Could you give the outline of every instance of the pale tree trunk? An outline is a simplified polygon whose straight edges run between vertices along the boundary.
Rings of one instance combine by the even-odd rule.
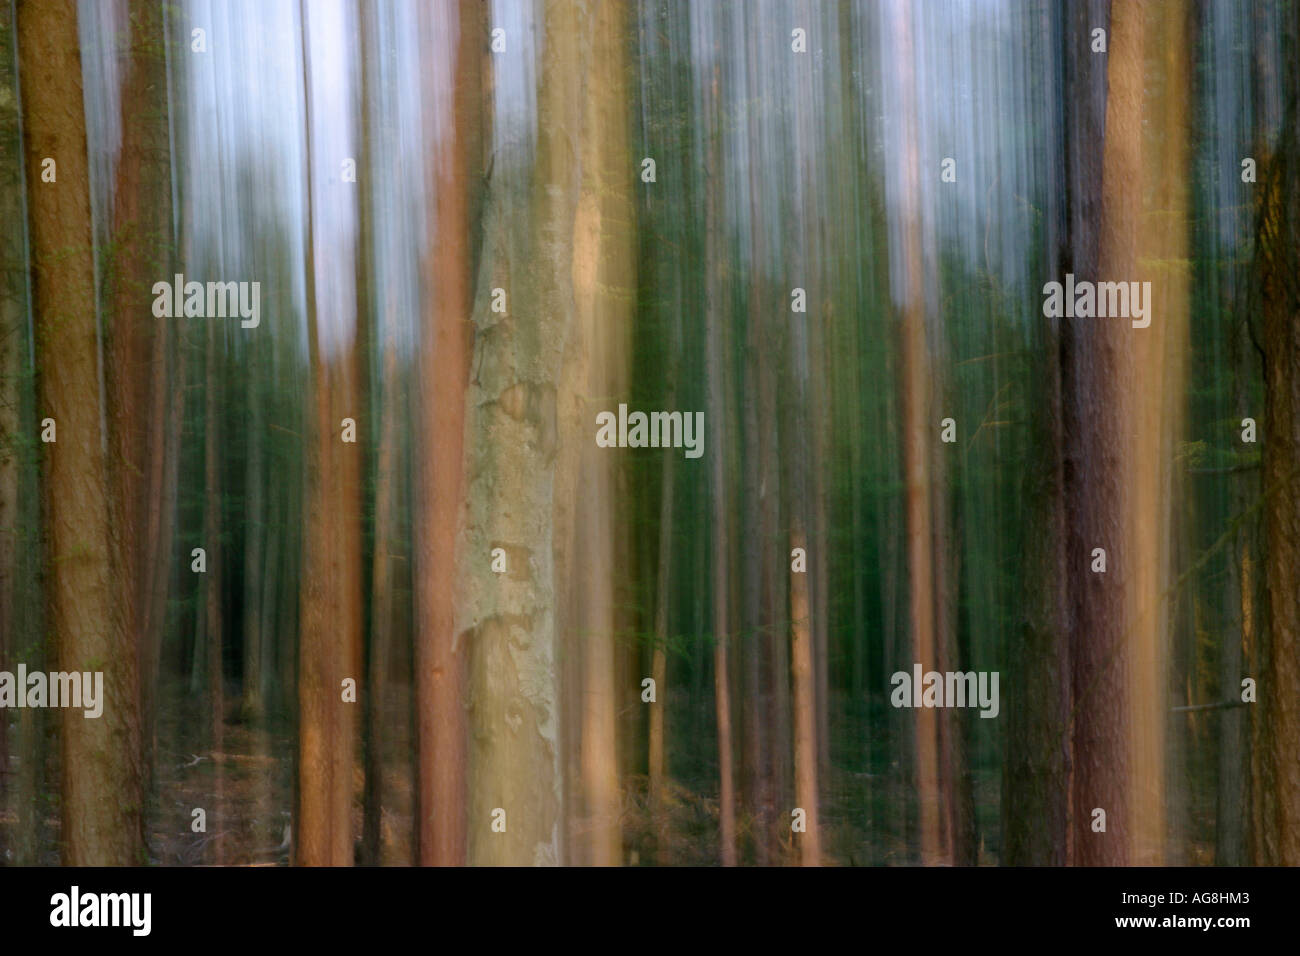
[[[1139,12],[1145,16],[1143,50],[1157,57],[1162,83],[1143,88],[1144,62],[1139,58],[1138,88],[1146,97],[1142,115],[1148,118],[1141,164],[1141,191],[1130,198],[1152,197],[1141,209],[1138,254],[1127,272],[1103,273],[1102,278],[1150,280],[1150,327],[1126,330],[1134,339],[1131,385],[1136,418],[1128,433],[1133,444],[1130,512],[1127,518],[1130,568],[1132,665],[1129,692],[1133,763],[1133,862],[1140,865],[1164,864],[1166,821],[1165,749],[1170,645],[1175,610],[1168,595],[1175,584],[1173,542],[1176,502],[1185,496],[1186,481],[1174,467],[1183,435],[1185,382],[1184,358],[1188,353],[1190,255],[1189,250],[1189,186],[1186,177],[1169,175],[1169,170],[1189,168],[1188,124],[1192,78],[1187,51],[1192,33],[1189,2],[1147,4]]]
[[[590,27],[591,78],[585,105],[580,146],[582,179],[572,242],[572,278],[575,312],[566,348],[558,395],[559,460],[556,467],[556,573],[562,611],[559,618],[566,651],[575,655],[580,662],[579,794],[569,815],[576,829],[573,861],[603,866],[618,865],[621,859],[620,799],[617,771],[615,712],[615,569],[624,566],[614,548],[629,536],[615,512],[621,451],[599,448],[594,441],[595,416],[626,391],[625,357],[635,298],[633,168],[628,155],[628,107],[625,71],[626,11],[615,4],[596,5]]]
[[[432,92],[445,98],[441,114],[451,117],[434,149],[430,178],[434,199],[432,258],[426,269],[432,280],[420,359],[421,427],[428,440],[419,448],[420,483],[416,508],[416,587],[417,635],[415,661],[418,710],[419,784],[417,796],[419,859],[423,865],[458,865],[467,861],[467,802],[466,646],[457,639],[453,588],[459,557],[457,535],[460,515],[472,303],[469,186],[478,157],[476,130],[480,93],[478,79],[481,19],[477,4],[462,2],[444,6],[446,15],[457,18],[455,56],[447,75],[453,86]]]
[[[142,862],[141,771],[137,658],[126,624],[123,592],[116,586],[111,477],[97,391],[99,352],[97,342],[89,184],[76,7],[71,1],[21,4],[17,27],[29,180],[29,217],[34,277],[37,363],[41,369],[39,416],[56,419],[59,441],[45,446],[46,534],[50,564],[46,579],[46,598],[60,671],[103,671],[103,716],[92,721],[73,711],[61,713],[63,782],[61,807],[64,862],[71,865],[130,865]],[[41,159],[53,157],[59,166],[57,183],[40,183]]]
[[[577,2],[549,0],[543,15],[545,41],[540,69],[536,154],[528,196],[528,229],[510,225],[519,214],[500,190],[489,200],[478,302],[465,431],[469,442],[467,527],[455,641],[469,653],[470,799],[467,812],[469,861],[476,864],[553,865],[562,861],[561,792],[555,621],[558,599],[553,534],[556,456],[570,451],[557,448],[557,392],[574,303],[572,284],[574,218],[579,196],[581,160],[574,146],[581,134],[589,42]],[[508,310],[504,315],[490,311],[492,287],[508,291]],[[491,572],[491,550],[503,548],[510,564],[504,575]]]

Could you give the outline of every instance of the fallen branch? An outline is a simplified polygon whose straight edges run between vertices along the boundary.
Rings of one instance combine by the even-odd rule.
[[[1234,700],[1205,704],[1181,706],[1171,708],[1171,712],[1193,712],[1220,709],[1246,706],[1249,702]]]

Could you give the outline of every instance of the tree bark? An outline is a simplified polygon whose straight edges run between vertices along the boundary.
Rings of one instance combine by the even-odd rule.
[[[384,704],[388,696],[387,664],[392,642],[393,586],[390,552],[394,530],[394,459],[396,452],[397,409],[402,405],[396,400],[397,362],[393,309],[384,310],[385,335],[382,352],[383,358],[382,418],[375,483],[374,549],[372,567],[371,643],[367,670],[365,804],[363,843],[372,865],[383,861],[382,833],[384,750]]]
[[[360,591],[360,443],[343,443],[340,431],[343,418],[359,418],[354,346],[333,342],[328,350],[322,348],[317,304],[313,192],[311,66],[308,22],[305,2],[301,8],[307,163],[307,243],[306,266],[308,352],[311,374],[311,406],[306,427],[305,506],[300,598],[298,812],[295,855],[299,864],[340,866],[353,864],[352,815],[353,776],[355,771],[355,704],[343,700],[342,681],[360,677],[361,596]],[[333,316],[336,326],[344,324],[344,317]]]
[[[45,668],[40,609],[41,544],[35,407],[35,380],[31,363],[26,228],[23,213],[27,164],[13,161],[0,176],[0,221],[15,224],[0,240],[0,260],[4,270],[0,278],[0,669],[15,672],[17,663],[26,663],[29,672]],[[32,865],[35,861],[41,815],[36,802],[45,760],[44,736],[37,724],[41,710],[25,708],[12,718],[7,712],[0,713],[0,776],[3,793],[0,808],[12,815],[0,849],[14,865]],[[0,118],[0,143],[16,157],[20,153],[19,112],[8,107]],[[0,72],[7,80],[3,93],[16,102],[18,89],[14,47],[8,42],[0,52]],[[0,9],[0,35],[12,38],[14,9],[11,5]]]
[[[930,449],[935,429],[928,383],[920,210],[919,157],[911,16],[910,7],[896,10],[894,35],[902,94],[900,110],[903,126],[902,186],[903,256],[906,279],[901,335],[901,405],[902,409],[909,608],[912,660],[926,672],[938,668],[935,608]],[[916,784],[919,808],[920,854],[923,866],[950,862],[951,847],[944,835],[940,802],[941,778],[938,717],[933,708],[915,709]]]
[[[115,587],[113,564],[116,546],[107,435],[103,433],[97,387],[100,352],[97,339],[88,165],[76,4],[69,0],[44,3],[25,2],[19,6],[17,29],[30,192],[29,219],[34,277],[37,363],[41,369],[39,415],[56,421],[59,441],[45,445],[46,537],[51,565],[46,578],[46,601],[60,671],[103,672],[103,716],[90,720],[71,710],[62,713],[62,835],[66,865],[130,865],[142,862],[141,769],[137,658],[127,626],[123,592]],[[46,156],[57,160],[57,182],[40,182],[41,160]]]
[[[810,617],[808,572],[790,572],[792,651],[792,670],[794,698],[794,751],[796,803],[804,812],[806,831],[795,836],[803,866],[819,866],[821,862],[821,841],[819,824],[817,772],[818,766],[817,735],[816,680],[813,663],[813,633]],[[806,540],[802,527],[796,523],[790,538],[792,548],[806,548]]]
[[[581,133],[590,37],[574,0],[548,0],[543,13],[545,42],[540,69],[536,153],[527,200],[527,229],[508,228],[510,186],[502,185],[488,203],[484,265],[475,311],[476,324],[466,430],[471,450],[466,490],[468,507],[462,601],[457,620],[457,646],[467,646],[469,655],[470,785],[468,859],[476,864],[553,865],[562,862],[561,787],[556,666],[556,614],[560,583],[555,575],[554,528],[557,445],[557,392],[574,304],[572,284],[574,215],[578,204],[582,158],[575,146]],[[489,310],[493,286],[508,290],[508,311],[504,316]],[[510,562],[505,575],[491,572],[491,549],[504,548]]]
[[[662,815],[666,760],[665,709],[667,705],[667,650],[670,604],[669,594],[672,586],[672,569],[675,490],[673,486],[675,455],[671,450],[664,454],[662,466],[658,553],[654,614],[654,643],[651,656],[651,674],[657,697],[651,706],[648,730],[648,766],[650,814],[657,843],[657,852],[660,863],[666,862],[665,830]],[[672,341],[671,374],[667,404],[670,409],[676,405],[676,380],[680,363],[677,353],[680,339],[675,336]]]
[[[617,5],[596,5],[589,27],[591,71],[580,140],[581,183],[572,242],[572,280],[575,312],[569,334],[558,394],[559,459],[556,470],[556,575],[563,597],[559,619],[565,649],[580,661],[579,798],[569,813],[576,830],[574,861],[602,866],[619,865],[622,853],[617,753],[615,632],[618,625],[615,574],[630,563],[621,559],[616,546],[632,536],[615,509],[625,452],[597,447],[593,432],[596,414],[610,405],[610,397],[626,394],[625,359],[635,300],[635,217],[628,146],[628,107],[625,63],[626,11]]]
[[[475,3],[446,4],[445,13],[457,19],[455,53],[447,75],[451,88],[430,89],[430,95],[443,97],[442,115],[451,117],[435,143],[430,175],[435,207],[432,219],[436,230],[426,271],[431,279],[420,360],[421,427],[428,440],[418,449],[420,477],[416,535],[417,594],[416,692],[419,710],[417,729],[419,756],[418,819],[419,861],[425,865],[457,865],[467,859],[467,793],[466,647],[456,636],[454,593],[448,582],[454,580],[458,566],[458,520],[460,515],[471,309],[471,257],[468,185],[477,153],[478,77],[481,19]]]
[[[115,567],[125,609],[125,624],[137,655],[141,684],[141,709],[147,731],[154,712],[154,663],[152,655],[164,608],[154,581],[162,547],[163,508],[156,506],[163,496],[167,340],[172,330],[167,324],[159,325],[151,313],[152,283],[170,272],[170,194],[157,183],[170,181],[162,6],[149,0],[133,0],[128,5],[129,52],[126,79],[122,89],[121,142],[113,193],[112,255],[109,261],[109,301],[107,389],[113,458],[111,493],[117,528]]]
[[[218,434],[219,415],[218,382],[219,348],[215,324],[210,322],[207,331],[207,344],[204,423],[205,447],[204,547],[206,551],[206,573],[204,577],[206,670],[207,686],[207,726],[215,767],[214,806],[211,813],[214,829],[213,850],[217,864],[222,863],[221,811],[224,800],[224,713],[222,579],[223,550],[221,546],[221,492],[218,462],[220,440]]]
[[[269,633],[263,631],[262,587],[264,570],[262,556],[267,540],[266,521],[265,422],[260,385],[262,363],[258,357],[261,350],[255,350],[249,357],[247,372],[248,417],[245,522],[244,574],[242,708],[245,720],[260,720],[264,713],[262,666],[262,641],[271,639]]]
[[[1300,90],[1295,63],[1286,69],[1289,100],[1276,153],[1261,163],[1257,252],[1263,302],[1261,336],[1264,355],[1265,407],[1263,462],[1266,550],[1263,572],[1266,583],[1270,643],[1266,668],[1259,680],[1259,695],[1266,704],[1262,737],[1263,759],[1271,779],[1273,799],[1261,824],[1262,864],[1294,866],[1300,864],[1300,766],[1295,751],[1300,735],[1300,620],[1300,480],[1300,287],[1296,282],[1295,251],[1300,245],[1300,166],[1295,153],[1300,147],[1295,127]]]
[[[722,866],[737,865],[735,794],[729,664],[729,609],[732,596],[729,557],[727,476],[728,390],[725,372],[728,350],[725,343],[725,328],[729,318],[722,287],[723,239],[721,155],[719,149],[721,105],[718,98],[718,73],[716,65],[710,87],[706,164],[706,247],[705,258],[708,325],[706,336],[708,390],[707,397],[708,420],[714,437],[709,449],[709,482],[713,516],[711,529],[715,715],[719,769],[719,852]]]

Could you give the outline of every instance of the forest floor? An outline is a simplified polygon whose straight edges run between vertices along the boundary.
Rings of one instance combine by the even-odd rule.
[[[289,865],[295,758],[292,722],[283,714],[252,722],[241,717],[237,685],[229,685],[222,752],[213,753],[203,727],[204,697],[178,681],[161,688],[153,783],[146,816],[148,865]],[[831,738],[837,744],[819,778],[823,862],[828,865],[908,865],[917,862],[914,799],[906,767],[887,763],[894,728],[888,714],[862,708],[835,707]],[[707,722],[703,706],[699,715],[683,710],[671,714],[667,725],[682,743],[671,759],[661,811],[652,813],[645,773],[625,772],[622,820],[625,865],[717,865],[719,856],[716,754],[702,725]],[[413,851],[413,734],[409,718],[409,688],[393,687],[385,717],[380,862],[386,865],[410,865]],[[740,810],[736,819],[741,862],[791,865],[798,861],[789,830],[789,809],[770,808],[761,818]],[[992,760],[984,759],[970,772],[976,818],[977,863],[996,866],[1000,779]],[[58,791],[41,796],[40,864],[58,864]],[[358,838],[358,862],[362,861],[364,770],[359,757],[355,773],[353,832]],[[9,846],[18,821],[7,800],[0,808],[0,846]],[[47,737],[47,780],[57,780],[57,748],[52,729]],[[737,790],[744,793],[743,767],[737,766]],[[761,851],[757,836],[769,834]]]

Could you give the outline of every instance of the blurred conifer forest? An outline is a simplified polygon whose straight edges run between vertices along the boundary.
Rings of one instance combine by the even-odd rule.
[[[0,0],[0,859],[9,864],[1005,865],[1300,864],[1300,2],[1238,0]],[[102,714],[36,700],[18,674],[103,674]]]

